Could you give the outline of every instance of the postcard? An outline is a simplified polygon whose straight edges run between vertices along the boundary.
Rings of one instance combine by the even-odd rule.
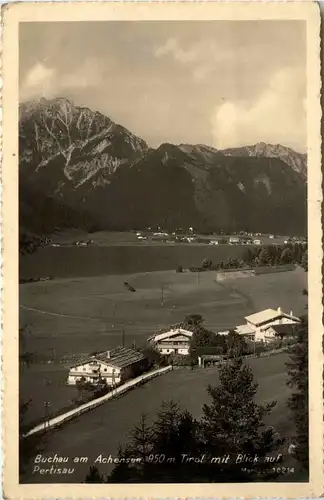
[[[319,497],[323,492],[322,212],[319,7],[314,2],[140,2],[11,3],[3,6],[3,101],[3,175],[3,374],[4,494],[7,499],[88,498],[148,498]]]

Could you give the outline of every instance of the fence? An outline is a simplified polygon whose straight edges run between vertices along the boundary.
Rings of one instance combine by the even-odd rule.
[[[255,269],[246,269],[242,268],[240,269],[230,269],[222,271],[218,271],[216,275],[216,279],[219,280],[225,280],[230,278],[234,279],[239,278],[247,278],[255,275]]]
[[[287,345],[280,348],[270,350],[261,352],[257,354],[252,353],[250,354],[243,355],[242,358],[245,359],[263,357],[270,357],[277,354],[287,351],[291,348],[291,345]],[[199,367],[202,367],[201,366],[205,368],[204,361],[214,362],[213,363],[213,365],[221,365],[228,362],[229,361],[234,358],[213,359],[215,360],[209,359],[207,359],[209,355],[203,355],[198,358],[199,359],[200,357]]]
[[[133,388],[140,385],[145,382],[171,370],[173,366],[167,366],[152,371],[137,377],[114,389],[107,394],[94,400],[83,404],[78,407],[67,412],[52,418],[47,421],[37,425],[25,434],[24,437],[28,437],[35,434],[41,433],[60,426],[66,422],[81,415],[82,414],[94,408],[119,395],[121,395]]]
[[[282,272],[291,271],[295,269],[295,265],[293,264],[286,264],[288,265],[272,266],[259,266],[255,268],[255,274],[258,275],[263,274],[278,273]]]

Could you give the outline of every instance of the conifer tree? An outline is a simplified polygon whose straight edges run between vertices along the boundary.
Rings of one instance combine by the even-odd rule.
[[[118,457],[119,462],[114,468],[111,474],[107,478],[107,483],[119,483],[136,482],[138,479],[138,471],[134,468],[132,466],[127,460],[131,458],[131,454],[130,450],[126,447],[124,449],[121,445],[118,450],[117,459]]]
[[[103,475],[101,475],[97,467],[95,466],[91,466],[85,480],[86,483],[102,483],[104,482],[104,478]]]
[[[128,454],[132,457],[141,461],[134,465],[135,469],[136,467],[138,477],[143,480],[149,479],[149,474],[150,462],[149,458],[152,454],[153,450],[153,436],[154,430],[152,426],[148,424],[148,418],[147,414],[142,414],[139,424],[135,426],[131,433],[131,441],[128,448]]]
[[[309,460],[309,447],[308,443],[309,435],[308,429],[309,425],[308,404],[308,323],[307,318],[303,318],[302,322],[297,332],[297,343],[291,347],[290,361],[286,365],[289,378],[288,385],[293,388],[293,392],[288,402],[296,428],[296,440],[297,444],[294,453],[295,457],[300,463],[305,470],[308,470]]]
[[[242,357],[236,357],[221,368],[219,376],[220,384],[216,387],[208,386],[207,391],[212,400],[211,403],[203,405],[203,415],[201,425],[201,432],[204,448],[208,457],[231,456],[226,463],[210,466],[207,472],[209,481],[252,481],[252,476],[244,471],[241,463],[235,463],[237,456],[244,454],[251,456],[258,456],[259,460],[255,467],[255,478],[263,467],[262,460],[268,453],[276,450],[282,442],[277,436],[273,428],[265,428],[264,419],[272,410],[276,402],[268,403],[264,405],[257,404],[254,399],[257,391],[258,384],[253,381],[253,375],[250,367],[243,363]]]
[[[130,439],[126,446],[119,448],[118,456],[119,462],[115,467],[112,473],[108,478],[108,482],[145,482],[151,480],[153,471],[149,470],[152,468],[152,462],[149,458],[153,452],[153,427],[148,424],[148,416],[144,413],[141,417],[139,424],[134,427],[130,434]]]
[[[229,357],[236,357],[241,356],[247,352],[248,347],[246,341],[242,338],[243,337],[233,330],[231,330],[226,337],[226,341],[227,353]]]
[[[306,250],[303,254],[303,255],[301,259],[301,265],[306,272],[308,271],[308,251]]]
[[[147,416],[142,416],[140,423],[132,431],[130,441],[125,448],[120,450],[119,455],[120,463],[116,465],[112,473],[108,478],[108,482],[179,482],[180,478],[184,481],[191,481],[193,477],[190,467],[186,466],[182,463],[182,454],[197,453],[197,442],[196,438],[197,424],[189,412],[181,410],[178,404],[171,401],[163,403],[155,421],[152,425],[147,425]],[[124,462],[128,458],[138,459],[133,462]]]
[[[165,482],[193,481],[195,470],[193,463],[188,465],[184,459],[187,456],[197,456],[197,423],[188,411],[183,411],[177,403],[170,401],[163,403],[154,424],[154,455],[158,457],[165,457],[161,463],[155,463],[155,476],[157,480],[162,480]]]
[[[282,252],[280,258],[280,262],[283,264],[288,264],[292,262],[292,253],[290,248],[285,248]]]
[[[259,260],[261,265],[267,265],[269,263],[270,257],[269,252],[267,248],[263,248],[260,252],[258,256]]]
[[[254,382],[250,367],[244,364],[241,357],[237,357],[220,370],[220,385],[214,388],[208,387],[208,393],[212,399],[211,404],[203,406],[203,418],[197,422],[189,412],[181,410],[178,404],[172,401],[163,404],[155,422],[149,427],[144,416],[131,435],[131,439],[126,448],[120,452],[120,457],[142,457],[139,463],[121,463],[116,466],[107,482],[227,482],[260,480],[260,474],[269,465],[261,461],[266,455],[277,450],[282,441],[277,436],[273,428],[265,428],[264,419],[271,411],[276,402],[263,405],[257,404],[254,400],[258,385]],[[259,456],[261,463],[254,465],[255,469],[253,474],[246,472],[247,464],[236,463],[237,455]],[[220,464],[211,463],[211,458],[230,455],[230,460]],[[203,462],[187,462],[185,457],[200,457],[204,456]],[[263,473],[261,480],[271,479]]]

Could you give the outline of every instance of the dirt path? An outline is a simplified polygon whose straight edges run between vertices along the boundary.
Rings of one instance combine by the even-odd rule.
[[[102,317],[82,316],[72,315],[61,313],[57,313],[38,309],[26,306],[20,304],[20,308],[40,314],[52,316],[69,318],[74,319],[78,319],[93,320],[98,321],[98,320],[102,321],[103,319]]]

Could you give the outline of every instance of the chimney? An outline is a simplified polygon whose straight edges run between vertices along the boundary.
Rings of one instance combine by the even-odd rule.
[[[279,308],[277,309],[278,313],[279,313],[283,312],[281,311],[281,307],[277,307]]]
[[[294,312],[290,311],[290,316],[293,317],[293,313]]]
[[[111,351],[108,350],[106,353],[108,359],[112,358],[111,357]]]

